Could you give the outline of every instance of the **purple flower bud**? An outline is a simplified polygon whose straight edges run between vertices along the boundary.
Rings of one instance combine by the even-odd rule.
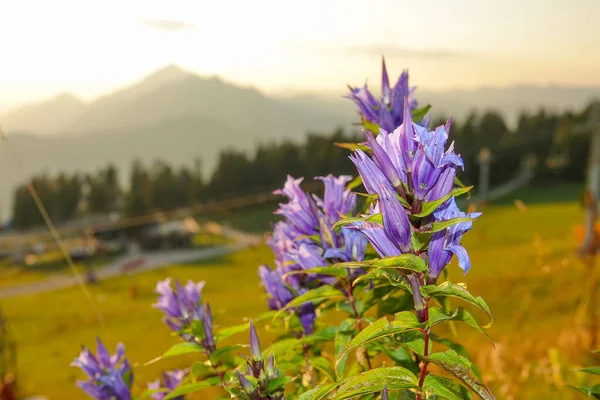
[[[258,360],[262,359],[262,354],[259,341],[257,332],[255,327],[253,323],[251,321],[250,326],[250,345],[251,353],[252,357],[256,360]]]
[[[205,340],[207,351],[212,352],[215,348],[215,343],[213,334],[212,315],[209,303],[207,303],[205,307],[204,329],[205,331]]]
[[[392,186],[397,187],[401,185],[401,180],[398,172],[395,166],[384,149],[371,134],[367,132],[365,135],[367,140],[367,142],[373,153],[373,161],[377,166],[383,173],[392,185]],[[381,133],[387,137],[387,132],[382,130]]]
[[[405,253],[409,251],[411,246],[411,225],[406,211],[403,206],[397,198],[395,192],[392,192],[387,185],[381,185],[379,191],[379,202],[382,213],[384,230],[386,234],[396,245],[401,251]]]
[[[254,390],[254,386],[249,382],[247,378],[238,371],[236,371],[236,374],[241,385],[245,392],[248,394],[252,393]]]
[[[387,185],[391,188],[393,188],[381,170],[377,166],[361,149],[355,151],[353,155],[350,156],[350,158],[357,168],[367,192],[371,194],[378,194],[378,186]]]
[[[383,391],[382,392],[382,396],[381,400],[388,400],[388,394],[387,385],[384,385]]]
[[[388,257],[401,255],[402,253],[392,240],[386,235],[383,225],[370,222],[362,222],[354,225],[351,229],[356,229],[366,236],[368,240],[372,245],[380,256],[381,257]]]

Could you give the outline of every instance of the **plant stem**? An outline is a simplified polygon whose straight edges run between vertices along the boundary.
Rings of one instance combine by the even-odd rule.
[[[417,315],[420,323],[424,323],[428,322],[429,316],[428,310],[429,306],[429,299],[424,297],[424,310],[417,310]],[[423,330],[424,338],[424,349],[423,354],[426,358],[429,354],[429,338],[430,330],[428,327]],[[419,381],[419,388],[422,389],[424,382],[428,365],[428,361],[424,359],[422,363]],[[422,400],[422,394],[421,392],[416,395],[416,400]]]
[[[351,287],[347,283],[345,288],[347,299],[351,306],[353,311],[356,323],[356,327],[360,333],[363,329],[362,325],[362,321],[360,316],[356,307],[355,299],[353,295]],[[372,369],[372,364],[368,352],[365,348],[365,353],[367,365],[369,370]]]

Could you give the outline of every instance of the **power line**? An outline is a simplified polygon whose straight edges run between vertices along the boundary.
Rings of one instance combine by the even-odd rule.
[[[26,179],[26,184],[27,188],[48,228],[52,237],[60,251],[63,257],[69,266],[77,282],[90,304],[95,314],[96,318],[108,334],[108,330],[103,317],[99,309],[76,266],[73,261],[62,240],[60,234],[56,228],[35,188],[30,179]],[[25,169],[21,163],[16,153],[12,147],[0,126],[0,138],[5,144],[16,166],[24,174]]]

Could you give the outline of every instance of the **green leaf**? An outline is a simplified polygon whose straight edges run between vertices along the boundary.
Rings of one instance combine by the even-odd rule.
[[[404,346],[398,347],[398,343],[396,343],[391,339],[384,339],[384,340],[374,343],[373,346],[375,349],[387,355],[397,366],[401,366],[410,370],[417,375],[420,371],[417,361],[413,359],[412,353],[406,348]]]
[[[340,376],[344,376],[348,355],[342,355],[342,352],[352,338],[356,322],[354,318],[348,318],[341,323],[337,332],[334,339],[334,347],[336,356],[337,364],[337,371]]]
[[[334,326],[328,326],[312,334],[300,339],[300,343],[307,344],[314,344],[324,342],[329,342],[334,340],[336,332],[338,331],[338,327]]]
[[[431,104],[423,107],[411,110],[411,115],[413,120],[418,122],[419,121],[428,113],[431,108]]]
[[[464,346],[449,339],[441,338],[434,334],[430,333],[430,339],[447,347],[448,348],[453,350],[467,359],[471,362],[471,369],[478,379],[482,379],[481,372]]]
[[[285,274],[284,277],[292,275],[309,274],[315,274],[328,276],[332,276],[344,278],[348,276],[348,271],[344,268],[333,266],[325,266],[321,267],[317,267],[309,269],[303,270],[299,270],[291,271]]]
[[[367,130],[373,133],[374,135],[378,135],[380,130],[379,127],[379,125],[366,120],[367,119],[363,119],[363,125],[365,128]]]
[[[473,316],[466,310],[460,307],[452,314],[446,314],[440,309],[436,307],[429,308],[429,327],[433,327],[438,324],[448,321],[455,320],[464,322],[478,331],[484,335],[491,342],[493,342],[487,332],[481,327]]]
[[[162,355],[163,360],[165,358],[181,355],[184,354],[200,352],[205,352],[202,346],[196,343],[192,342],[183,342],[174,345]]]
[[[431,240],[433,233],[431,232],[423,232],[415,231],[411,237],[411,246],[415,252],[421,252],[427,250]]]
[[[484,327],[490,326],[494,321],[489,308],[483,298],[474,296],[463,287],[447,281],[438,286],[432,285],[426,285],[421,287],[420,290],[423,296],[427,297],[448,296],[458,298],[468,302],[469,303],[474,305],[484,311],[490,319],[490,323]]]
[[[404,277],[399,270],[395,269],[390,269],[383,268],[377,269],[369,270],[366,274],[362,275],[353,282],[353,286],[357,283],[362,280],[379,279],[387,279],[390,285],[404,289],[412,294],[412,290],[411,286],[407,283]]]
[[[267,387],[267,391],[270,393],[282,392],[286,384],[291,381],[291,378],[286,376],[281,376],[277,378],[272,378],[268,380]]]
[[[365,261],[355,261],[338,263],[333,266],[348,268],[362,268],[366,267],[371,268],[384,268],[401,269],[413,272],[425,272],[427,268],[426,262],[421,258],[413,254],[404,254],[399,256],[389,257],[381,259],[376,259]]]
[[[241,345],[230,345],[228,346],[220,347],[210,354],[210,360],[213,365],[218,363],[218,362],[223,360],[225,356],[228,356],[230,352],[238,349],[242,347]]]
[[[322,400],[327,398],[330,392],[331,392],[336,388],[337,384],[333,383],[334,384],[321,385],[314,388],[304,393],[297,397],[297,400]]]
[[[455,218],[443,221],[435,222],[433,222],[431,228],[424,232],[422,233],[433,233],[438,232],[447,228],[453,225],[464,222],[470,222],[474,220],[474,218],[462,217],[458,217],[460,218]]]
[[[214,370],[203,362],[198,361],[200,362],[194,362],[191,366],[191,375],[196,378],[201,378],[204,376],[206,376],[214,373]]]
[[[583,372],[591,374],[600,375],[600,366],[591,366],[593,367],[588,367],[576,370],[579,372]]]
[[[425,260],[413,254],[407,254],[409,253],[398,256],[388,257],[382,259],[376,260],[370,265],[374,267],[385,268],[394,268],[403,269],[415,272],[424,272],[427,270],[427,266]]]
[[[357,175],[354,179],[347,184],[345,188],[347,190],[352,190],[358,187],[362,184],[362,177],[359,175]]]
[[[398,199],[405,209],[410,210],[411,208],[410,204],[408,203],[406,199],[398,194],[396,194],[396,198]]]
[[[263,351],[262,358],[267,360],[272,351],[275,355],[276,359],[279,356],[289,352],[295,347],[300,345],[301,343],[300,339],[294,338],[284,338],[286,339],[279,340],[275,342],[267,349]]]
[[[418,322],[416,316],[412,313],[407,311],[396,314],[396,320],[389,321],[384,317],[372,323],[356,335],[348,344],[340,354],[336,363],[336,372],[342,357],[354,350],[368,343],[382,338],[411,330],[421,329],[422,325]]]
[[[470,186],[468,187],[460,188],[456,188],[452,190],[452,192],[438,200],[427,202],[423,202],[421,212],[417,214],[412,214],[413,217],[425,217],[431,214],[440,206],[453,196],[456,197],[468,192],[474,187]]]
[[[590,388],[586,387],[578,387],[570,385],[566,386],[581,393],[587,396],[588,397],[596,399],[600,399],[600,384],[598,384]]]
[[[351,151],[354,151],[358,149],[362,150],[369,153],[371,152],[371,150],[368,146],[359,144],[359,143],[338,142],[334,142],[334,145],[341,148],[347,149]]]
[[[346,379],[341,383],[338,390],[332,400],[338,400],[352,398],[372,393],[381,392],[386,385],[389,390],[396,390],[408,388],[418,388],[418,379],[412,372],[405,368],[401,367],[389,367],[387,368],[379,368],[366,371],[359,375],[353,376]]]
[[[222,330],[217,331],[216,335],[217,343],[222,341],[230,337],[240,333],[245,332],[249,330],[250,323],[248,322],[246,323],[221,329]]]
[[[332,225],[331,229],[335,229],[341,226],[347,225],[356,222],[371,222],[381,224],[383,223],[382,215],[381,213],[377,213],[366,217],[346,217],[342,218]]]
[[[428,394],[430,393],[451,400],[458,400],[471,399],[471,393],[461,385],[450,379],[434,375],[426,375],[423,386],[423,391]]]
[[[442,353],[434,353],[428,356],[419,355],[424,359],[442,368],[453,375],[460,380],[470,389],[478,395],[482,400],[496,400],[488,387],[471,375],[471,363],[465,358],[459,355],[454,350],[449,350]]]
[[[310,290],[295,298],[286,305],[281,311],[283,311],[293,307],[297,307],[309,302],[319,302],[324,300],[333,299],[345,298],[345,295],[340,291],[331,286],[327,285]]]
[[[203,389],[214,386],[218,385],[222,382],[219,377],[213,377],[206,380],[199,382],[195,382],[182,385],[178,386],[175,390],[169,393],[165,398],[165,400],[171,399],[190,393],[202,390]]]
[[[327,376],[328,379],[333,382],[336,382],[336,377],[330,361],[324,357],[311,357],[309,360],[309,364],[315,369],[320,371]]]
[[[168,391],[168,389],[164,388],[161,388],[157,389],[150,389],[145,391],[141,394],[134,397],[134,400],[142,400],[150,397],[151,395],[159,393],[164,393]]]

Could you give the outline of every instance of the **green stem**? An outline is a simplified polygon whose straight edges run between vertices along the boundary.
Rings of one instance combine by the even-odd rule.
[[[356,327],[359,332],[363,330],[362,321],[360,316],[356,307],[355,299],[353,295],[352,289],[348,283],[344,281],[345,285],[345,288],[347,299],[351,306],[354,314],[353,316],[356,322]],[[367,365],[369,370],[373,368],[371,362],[370,357],[367,350],[365,348],[365,353]]]
[[[423,386],[427,370],[428,365],[428,361],[424,359],[422,362],[421,371],[419,381],[419,388],[423,389]],[[429,339],[430,329],[426,327],[423,332],[424,336],[424,349],[423,353],[426,358],[429,354]],[[428,310],[429,308],[429,299],[425,299],[425,306],[424,311],[422,314],[423,318],[419,318],[419,322],[423,323],[428,322],[429,316]],[[416,395],[416,400],[421,400],[422,396],[421,392]]]

